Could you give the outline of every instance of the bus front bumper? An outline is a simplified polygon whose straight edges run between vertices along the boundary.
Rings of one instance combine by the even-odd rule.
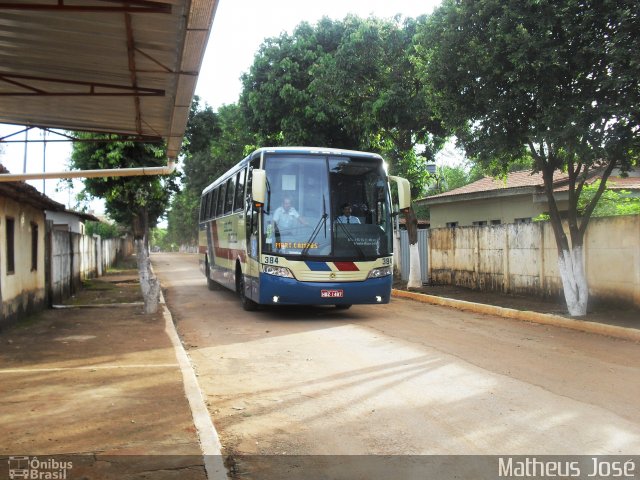
[[[384,304],[389,303],[391,293],[392,281],[391,275],[385,277],[357,282],[301,282],[295,279],[276,276],[260,273],[260,292],[258,303],[268,305],[340,305],[363,304]]]

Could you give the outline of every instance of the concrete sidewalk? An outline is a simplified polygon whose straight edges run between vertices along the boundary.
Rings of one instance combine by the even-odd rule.
[[[140,300],[136,273],[111,275],[89,283],[71,302],[76,308],[49,310],[29,318],[0,333],[0,455],[4,458],[14,455],[13,466],[8,458],[0,461],[0,479],[12,467],[24,467],[24,457],[37,457],[42,473],[61,466],[60,458],[66,458],[74,465],[65,478],[170,479],[177,478],[206,479],[205,464],[175,350],[167,331],[164,312],[149,316],[141,314],[141,306],[131,303]],[[88,305],[103,304],[98,308],[81,308],[82,304]],[[49,457],[59,463],[45,462]]]
[[[410,299],[419,302],[448,307],[482,314],[499,316],[500,317],[549,325],[590,333],[599,334],[636,342],[640,342],[640,329],[621,326],[615,324],[570,318],[559,315],[528,310],[522,310],[456,299],[397,289],[393,289],[392,293],[393,297]]]

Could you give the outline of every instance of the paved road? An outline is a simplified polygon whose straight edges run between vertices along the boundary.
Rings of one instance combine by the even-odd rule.
[[[195,255],[159,254],[151,257],[182,339],[194,363],[215,425],[228,455],[284,454],[290,455],[427,454],[640,454],[640,346],[635,343],[586,333],[474,314],[398,299],[385,306],[355,306],[347,311],[314,307],[270,309],[249,313],[243,311],[235,294],[227,290],[208,291]]]

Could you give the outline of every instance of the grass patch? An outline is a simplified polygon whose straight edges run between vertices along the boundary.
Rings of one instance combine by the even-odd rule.
[[[116,262],[113,266],[108,269],[107,273],[110,274],[127,273],[133,270],[137,271],[138,267],[137,265],[137,261],[135,256],[130,256]]]
[[[89,280],[82,280],[82,290],[102,291],[106,291],[115,289],[117,287],[111,283],[93,279]]]

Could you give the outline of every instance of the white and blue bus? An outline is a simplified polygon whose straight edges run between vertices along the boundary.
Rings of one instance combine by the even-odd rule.
[[[409,182],[405,179],[387,175],[385,161],[377,154],[337,149],[302,147],[275,147],[257,149],[202,191],[199,227],[200,265],[211,290],[220,284],[239,293],[244,309],[253,310],[259,305],[334,305],[339,308],[348,308],[353,304],[380,304],[389,303],[392,285],[393,259],[392,207],[389,179],[398,184],[398,205],[401,210],[409,207]]]

